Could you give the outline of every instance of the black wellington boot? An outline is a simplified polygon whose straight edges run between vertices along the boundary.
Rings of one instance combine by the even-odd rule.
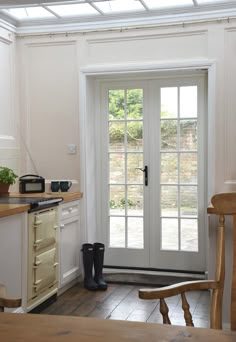
[[[104,281],[102,271],[103,267],[104,257],[105,248],[104,244],[100,243],[94,243],[94,264],[95,274],[94,279],[98,286],[98,290],[106,290],[107,288],[107,283]]]
[[[82,245],[83,258],[84,274],[84,287],[89,290],[93,291],[98,289],[98,285],[97,284],[94,280],[92,274],[93,268],[94,252],[94,248],[92,244],[86,243]]]

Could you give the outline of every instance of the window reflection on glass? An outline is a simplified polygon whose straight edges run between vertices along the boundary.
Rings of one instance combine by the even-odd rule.
[[[197,136],[197,120],[181,120],[180,123],[180,149],[183,150],[197,150],[198,137]]]
[[[176,186],[161,186],[161,216],[178,216],[178,187]]]
[[[125,155],[122,153],[110,153],[109,157],[110,161],[109,159],[110,180],[110,183],[113,184],[123,184],[125,181],[125,167],[124,169],[125,163]]]
[[[177,183],[178,181],[178,154],[176,153],[161,153],[161,183]]]
[[[197,86],[187,86],[183,87],[180,87],[180,117],[182,118],[193,117],[197,117],[197,107],[198,109],[197,102]]]
[[[167,87],[165,88],[161,88],[161,118],[176,118],[178,113],[178,88],[176,87]]]
[[[127,124],[127,150],[130,151],[142,151],[143,149],[143,122],[135,121],[129,121]]]
[[[180,212],[181,216],[197,216],[198,212],[198,197],[197,186],[181,186],[180,189]]]
[[[125,215],[125,200],[126,196],[125,191],[125,186],[114,185],[110,185],[110,195],[109,199],[110,209],[110,215]]]
[[[143,90],[141,89],[127,89],[127,119],[134,119],[138,120],[143,118]]]
[[[127,207],[128,211],[127,212],[129,216],[143,216],[143,185],[129,185],[131,186],[127,186]]]
[[[110,228],[109,241],[109,245],[110,247],[119,248],[117,247],[124,248],[125,246],[125,217],[110,217]]]
[[[143,226],[143,218],[133,218],[129,217],[128,220],[128,248],[132,248],[143,249],[144,247],[144,241],[143,237],[144,233]]]
[[[109,119],[111,120],[116,119],[114,120],[124,119],[125,113],[124,109],[125,105],[125,91],[123,90],[109,90]]]
[[[184,251],[198,252],[198,220],[196,219],[181,219],[181,250]]]
[[[137,184],[143,184],[143,172],[139,170],[136,169],[141,167],[143,167],[143,154],[141,153],[128,153],[127,156],[127,183],[130,184],[130,183]]]
[[[180,183],[193,183],[197,184],[197,173],[198,169],[197,160],[197,153],[180,153]]]
[[[172,218],[162,218],[161,221],[161,238],[162,236],[161,243],[161,248],[165,250],[178,250],[179,248],[179,241],[178,230],[179,232],[178,225],[178,219]]]
[[[161,120],[161,150],[176,150],[177,148],[177,137],[178,139],[177,132],[177,120]]]
[[[124,137],[125,133],[125,126],[124,122],[120,122],[112,121],[109,124],[109,148],[110,152],[118,152],[123,151],[124,153],[125,145]]]

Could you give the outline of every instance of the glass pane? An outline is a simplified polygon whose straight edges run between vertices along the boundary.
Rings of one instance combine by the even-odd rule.
[[[197,184],[197,153],[180,153],[180,183],[193,183]]]
[[[197,120],[181,120],[180,123],[180,149],[183,150],[197,150]]]
[[[200,4],[207,4],[212,3],[210,4],[214,3],[212,4],[219,2],[226,2],[230,0],[197,0],[197,3]]]
[[[114,119],[118,120],[119,119],[124,119],[124,105],[125,101],[124,94],[124,90],[109,90],[109,118],[110,120]]]
[[[143,117],[143,90],[141,89],[128,89],[127,92],[127,118],[130,119],[142,119]]]
[[[130,216],[143,216],[143,186],[141,185],[131,185],[133,186],[128,186],[127,188],[128,214]]]
[[[177,148],[177,120],[161,120],[161,149],[164,150],[176,150]]]
[[[125,215],[125,186],[110,186],[110,215]]]
[[[177,169],[178,161],[178,155],[175,153],[161,153],[161,183],[177,183],[178,181],[178,167]]]
[[[178,216],[178,187],[176,186],[161,186],[161,215],[164,216]]]
[[[64,5],[60,5],[48,6],[49,10],[50,9],[57,14],[62,17],[71,16],[75,16],[94,15],[100,15],[100,13],[94,8],[88,4],[68,4]]]
[[[169,219],[165,218],[161,219],[161,229],[162,235],[161,244],[161,248],[165,250],[178,250],[178,219],[168,218]]]
[[[181,216],[190,216],[197,215],[198,211],[198,201],[197,186],[181,186],[180,189],[180,210]]]
[[[55,17],[53,18],[57,17],[42,7],[28,7],[24,8],[19,8],[5,9],[4,11],[17,19],[29,19]]]
[[[181,219],[181,250],[188,251],[197,252],[198,250],[198,223],[197,219]]]
[[[110,240],[109,238],[110,243],[110,247],[125,247],[125,218],[123,217],[110,217]]]
[[[109,155],[110,159],[109,163],[110,171],[110,183],[113,184],[124,184],[125,180],[125,155],[122,153],[112,153]]]
[[[109,125],[109,148],[111,152],[115,152],[124,151],[124,136],[125,126],[124,122],[110,122]]]
[[[176,119],[178,112],[178,91],[177,87],[168,87],[166,88],[161,88],[161,118],[170,118],[175,117]]]
[[[143,184],[143,172],[135,168],[143,168],[143,154],[141,153],[128,153],[127,156],[127,181],[128,183],[139,184]]]
[[[145,4],[151,9],[156,9],[168,7],[177,7],[186,5],[193,6],[193,1],[191,0],[157,0],[144,0]]]
[[[129,216],[128,221],[128,248],[137,248],[142,249],[144,248],[143,227],[143,218],[130,218]]]
[[[111,14],[114,13],[124,12],[131,11],[143,10],[144,11],[145,9],[141,4],[139,1],[133,0],[115,0],[111,1],[100,1],[95,3],[97,8],[99,8],[102,12]]]
[[[197,117],[197,86],[187,86],[185,87],[180,87],[180,117]]]
[[[143,149],[143,122],[136,121],[132,121],[127,123],[127,149],[130,151],[142,151]]]

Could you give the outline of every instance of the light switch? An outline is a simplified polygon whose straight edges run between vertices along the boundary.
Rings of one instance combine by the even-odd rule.
[[[68,144],[67,147],[67,153],[70,154],[76,154],[77,152],[77,146],[74,144]]]

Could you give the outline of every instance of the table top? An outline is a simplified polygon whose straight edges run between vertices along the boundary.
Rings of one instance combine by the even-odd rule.
[[[163,325],[155,323],[147,323],[112,320],[105,320],[94,318],[31,314],[0,313],[0,341],[9,342],[57,342],[104,342],[108,341],[117,342],[125,342],[129,341],[136,342],[142,342],[146,341],[151,342],[193,342],[197,341],[218,342],[236,342],[236,332],[223,331],[210,329]]]

